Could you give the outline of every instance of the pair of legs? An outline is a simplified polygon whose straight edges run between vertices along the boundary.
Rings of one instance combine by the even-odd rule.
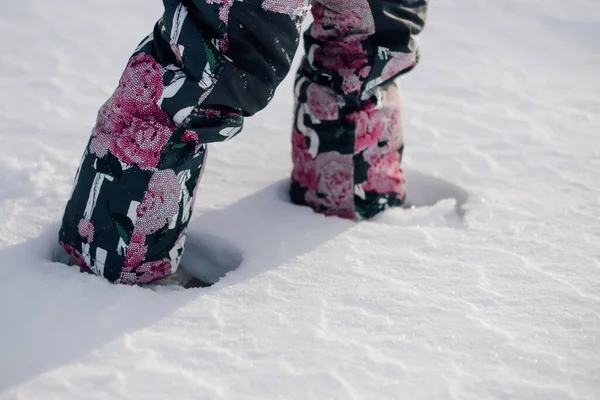
[[[114,93],[101,109],[78,171],[59,234],[62,247],[85,269],[120,284],[147,283],[172,274],[177,270],[185,246],[186,234],[204,165],[207,143],[229,140],[242,130],[243,118],[264,108],[287,73],[298,45],[303,18],[311,7],[307,0],[163,0],[165,11],[152,33],[139,44],[129,61]],[[294,167],[290,192],[293,202],[310,206],[317,212],[352,219],[370,218],[390,206],[402,205],[404,197],[404,181],[400,164],[403,147],[399,94],[394,79],[413,68],[418,62],[417,36],[424,24],[427,0],[319,0],[312,5],[314,22],[305,34],[305,56],[296,78],[292,144]]]

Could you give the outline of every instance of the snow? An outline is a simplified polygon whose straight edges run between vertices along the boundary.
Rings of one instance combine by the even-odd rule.
[[[230,143],[212,146],[193,221],[189,264],[208,247],[215,249],[214,258],[235,269],[211,288],[190,290],[119,287],[53,262],[57,228],[73,177],[97,110],[114,88],[128,55],[160,15],[160,1],[23,0],[3,5],[0,21],[0,215],[0,399],[600,399],[600,144],[600,4],[591,0],[504,0],[434,0],[423,42],[423,64],[403,80],[410,202],[419,208],[391,210],[376,220],[359,224],[320,216],[286,202],[286,180],[291,167],[289,139],[292,83],[288,78],[268,109],[248,121],[245,132]]]

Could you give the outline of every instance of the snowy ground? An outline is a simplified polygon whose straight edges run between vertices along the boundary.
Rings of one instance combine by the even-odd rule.
[[[391,211],[376,221],[358,224],[325,218],[285,202],[285,180],[290,170],[291,80],[286,81],[270,108],[247,122],[247,131],[231,143],[212,147],[192,228],[197,246],[218,243],[244,259],[241,267],[207,290],[152,290],[112,285],[51,262],[58,222],[81,154],[99,106],[112,91],[129,54],[159,16],[160,2],[135,0],[22,0],[3,4],[0,19],[0,395],[2,399],[548,399],[600,399],[600,13],[597,0],[433,0],[429,23],[423,38],[423,64],[404,80],[408,173],[412,200],[422,208]]]

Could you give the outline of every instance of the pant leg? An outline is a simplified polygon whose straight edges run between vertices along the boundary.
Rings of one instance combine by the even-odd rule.
[[[299,28],[308,6],[303,0],[283,2],[272,0],[250,0],[241,2],[230,0],[163,0],[165,11],[152,33],[141,42],[132,55],[113,95],[101,108],[76,176],[72,194],[67,204],[59,234],[60,243],[81,267],[115,282],[128,284],[149,282],[171,274],[177,269],[184,249],[187,227],[190,220],[200,178],[205,164],[207,143],[228,140],[242,130],[243,115],[251,115],[266,106],[277,86],[287,73],[299,40]]]
[[[424,26],[427,0],[319,0],[313,7],[314,22],[305,35],[306,55],[296,77],[295,94],[296,98],[294,126],[292,136],[294,169],[292,175],[291,197],[295,203],[312,206],[317,212],[353,219],[371,218],[388,207],[402,205],[405,195],[404,180],[401,164],[403,145],[399,91],[394,79],[415,67],[420,59],[416,38]]]

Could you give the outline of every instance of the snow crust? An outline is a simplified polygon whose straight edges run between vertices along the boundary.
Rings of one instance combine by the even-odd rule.
[[[393,210],[371,222],[357,224],[321,216],[286,202],[286,179],[290,169],[291,79],[284,82],[270,108],[248,121],[245,133],[230,143],[212,146],[192,225],[192,243],[214,249],[222,265],[240,266],[208,290],[155,289],[115,286],[52,261],[59,219],[97,110],[114,89],[129,54],[159,16],[160,2],[125,0],[23,0],[4,3],[0,17],[0,356],[0,399],[20,399],[600,399],[600,2],[589,0],[504,0],[434,0],[423,40],[423,65],[401,81],[404,88],[407,172],[412,209]],[[184,261],[193,268],[196,259],[192,250]]]

